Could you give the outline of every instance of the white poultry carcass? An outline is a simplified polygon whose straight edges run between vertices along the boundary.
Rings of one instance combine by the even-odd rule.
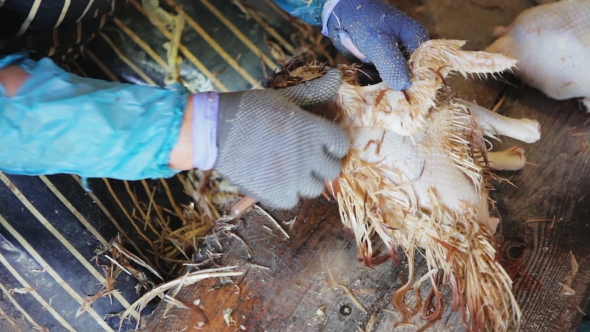
[[[497,27],[493,35],[499,38],[485,50],[488,52],[501,53],[519,60],[515,72],[524,82],[540,90],[550,97],[559,100],[574,98],[581,98],[588,111],[590,111],[590,0],[563,0],[557,2],[545,4],[528,9],[521,13],[509,27]]]
[[[413,78],[412,86],[404,92],[391,90],[383,83],[370,86],[359,86],[356,81],[358,68],[344,65],[340,66],[345,78],[335,99],[315,112],[333,115],[352,137],[352,148],[344,162],[341,176],[329,184],[329,190],[338,201],[343,223],[355,233],[360,258],[370,265],[374,254],[374,234],[378,235],[388,248],[393,259],[397,258],[397,248],[404,249],[411,273],[407,283],[396,291],[393,300],[395,306],[407,316],[415,315],[422,304],[420,298],[416,307],[409,306],[404,299],[407,292],[417,285],[413,269],[415,255],[419,249],[426,259],[430,272],[417,279],[422,282],[430,280],[437,309],[425,315],[429,321],[440,317],[442,301],[436,280],[441,280],[452,289],[454,307],[461,310],[467,326],[474,331],[488,329],[503,331],[520,320],[520,311],[511,291],[511,280],[498,261],[493,235],[498,221],[490,216],[488,192],[493,168],[517,170],[525,166],[524,151],[518,147],[501,152],[488,152],[490,144],[483,136],[505,135],[530,143],[540,139],[539,122],[527,119],[511,119],[458,99],[443,82],[452,71],[466,75],[496,73],[512,68],[516,61],[501,54],[461,51],[463,41],[431,40],[421,45],[410,58],[409,65]],[[318,66],[308,66],[292,71],[293,76],[317,77]]]

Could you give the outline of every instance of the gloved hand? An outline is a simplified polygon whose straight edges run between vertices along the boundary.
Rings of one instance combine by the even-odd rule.
[[[202,110],[217,103],[206,102],[194,106],[192,114],[199,113],[204,121],[197,127],[184,118],[189,95],[187,91],[117,83],[84,78],[65,72],[48,59],[43,59],[38,62],[28,59],[25,53],[0,58],[0,69],[14,64],[28,71],[28,77],[13,96],[8,98],[6,88],[0,86],[0,170],[8,173],[30,175],[65,173],[77,174],[83,177],[104,177],[127,180],[168,177],[196,165],[213,166],[247,194],[273,207],[290,208],[296,204],[300,196],[313,197],[321,193],[325,179],[337,177],[340,171],[341,159],[348,153],[349,137],[334,123],[302,110],[299,106],[309,107],[327,100],[335,94],[341,82],[340,72],[334,69],[321,79],[283,90],[257,90],[220,94],[213,118],[208,118]],[[184,151],[187,155],[192,153],[196,162],[175,170],[170,167],[171,152],[188,139],[191,143]],[[194,137],[209,137],[204,144]],[[193,96],[207,97],[216,93],[204,93]]]
[[[428,32],[423,26],[394,7],[381,0],[341,0],[337,1],[329,0],[325,6],[323,16],[324,29],[322,33],[330,38],[339,51],[350,60],[357,58],[366,63],[373,63],[379,72],[384,82],[395,90],[405,90],[411,86],[411,75],[407,65],[407,59],[421,43],[429,39]]]
[[[341,82],[341,73],[333,68],[322,78],[293,87],[279,90],[253,90],[241,92],[220,94],[218,137],[219,155],[215,167],[223,177],[239,187],[246,194],[272,207],[286,209],[295,206],[300,197],[316,197],[322,192],[325,180],[337,177],[341,169],[341,159],[347,154],[349,147],[349,137],[335,124],[303,110],[299,107],[310,107],[325,102],[337,92]]]

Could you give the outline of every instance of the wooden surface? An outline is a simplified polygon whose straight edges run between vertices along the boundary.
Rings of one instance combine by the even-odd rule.
[[[188,305],[197,300],[209,323],[200,328],[207,331],[352,331],[360,330],[390,331],[395,327],[413,332],[425,324],[417,320],[405,320],[391,307],[390,295],[404,280],[406,269],[403,264],[396,268],[390,260],[371,269],[356,261],[356,248],[353,237],[342,227],[335,204],[318,199],[305,201],[296,209],[284,212],[270,211],[277,220],[285,222],[297,217],[287,239],[270,223],[268,217],[251,212],[233,230],[237,237],[218,234],[223,248],[219,248],[211,236],[205,241],[204,249],[225,254],[216,261],[223,265],[238,265],[245,275],[234,279],[234,284],[224,285],[218,280],[209,280],[183,289],[177,298]],[[506,98],[498,112],[509,116],[533,118],[541,122],[543,135],[540,141],[531,145],[516,143],[506,138],[499,148],[518,144],[525,148],[528,161],[533,163],[517,173],[500,173],[514,184],[502,183],[490,195],[496,200],[501,223],[498,234],[500,258],[514,281],[514,292],[523,312],[521,331],[575,331],[582,317],[577,308],[585,308],[590,278],[590,196],[587,189],[590,180],[589,159],[590,118],[575,100],[560,102],[549,99],[538,91],[522,85],[518,80],[505,75],[505,79],[469,82],[461,78],[454,79],[450,85],[464,99],[477,101],[481,106],[492,107],[504,94]],[[482,49],[492,41],[491,32],[495,25],[508,25],[518,13],[532,5],[532,0],[479,0],[467,1],[438,0],[412,1],[398,1],[400,7],[426,25],[433,37],[470,40],[467,49]],[[150,318],[145,331],[197,331],[203,318],[190,310],[174,309],[164,319],[162,305]],[[463,328],[456,314],[450,312],[447,304],[444,318],[428,329],[432,331],[459,331]],[[572,284],[575,294],[571,296],[562,295],[562,285],[571,270],[570,251],[579,263],[579,274]],[[365,313],[357,306],[344,288],[335,285],[345,285],[365,308]],[[231,317],[235,322],[228,326],[223,318],[226,309],[231,309]],[[531,221],[555,218],[555,221]]]

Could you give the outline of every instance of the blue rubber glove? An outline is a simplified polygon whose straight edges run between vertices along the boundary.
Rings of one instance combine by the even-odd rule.
[[[183,89],[177,91],[155,87],[124,84],[84,78],[66,72],[46,58],[38,62],[28,59],[26,54],[16,54],[0,58],[0,68],[16,64],[31,74],[15,95],[9,98],[0,84],[0,170],[8,173],[30,175],[65,173],[77,174],[83,177],[105,177],[129,180],[169,177],[179,172],[168,167],[170,152],[177,142],[184,109],[189,93]]]
[[[340,52],[351,60],[357,58],[366,63],[374,64],[383,80],[394,90],[405,90],[411,86],[411,76],[407,63],[407,59],[421,43],[429,39],[428,32],[423,26],[394,7],[381,0],[329,0],[325,5],[323,17],[324,26],[323,33],[331,39]]]

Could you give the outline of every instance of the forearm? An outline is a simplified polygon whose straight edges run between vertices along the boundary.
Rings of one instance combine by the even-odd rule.
[[[180,128],[177,142],[171,150],[168,163],[171,168],[177,170],[189,170],[194,168],[193,153],[194,149],[193,132],[193,123],[194,105],[192,95],[187,98],[187,103],[185,107],[181,125]]]
[[[15,66],[11,66],[9,67],[0,69],[0,89],[4,89],[5,97],[11,97],[17,93],[17,92],[27,79],[29,75],[25,70],[19,67]]]
[[[41,68],[34,69],[32,73],[20,67],[10,66],[0,70],[0,111],[0,139],[3,147],[0,169],[10,173],[35,175],[39,174],[72,173],[87,177],[110,177],[131,180],[155,177],[170,177],[180,170],[192,169],[193,165],[192,117],[193,113],[192,99],[185,91],[172,91],[153,87],[128,85],[85,79],[71,75],[60,77],[54,73],[38,78],[46,72]],[[32,74],[36,78],[28,80]]]

